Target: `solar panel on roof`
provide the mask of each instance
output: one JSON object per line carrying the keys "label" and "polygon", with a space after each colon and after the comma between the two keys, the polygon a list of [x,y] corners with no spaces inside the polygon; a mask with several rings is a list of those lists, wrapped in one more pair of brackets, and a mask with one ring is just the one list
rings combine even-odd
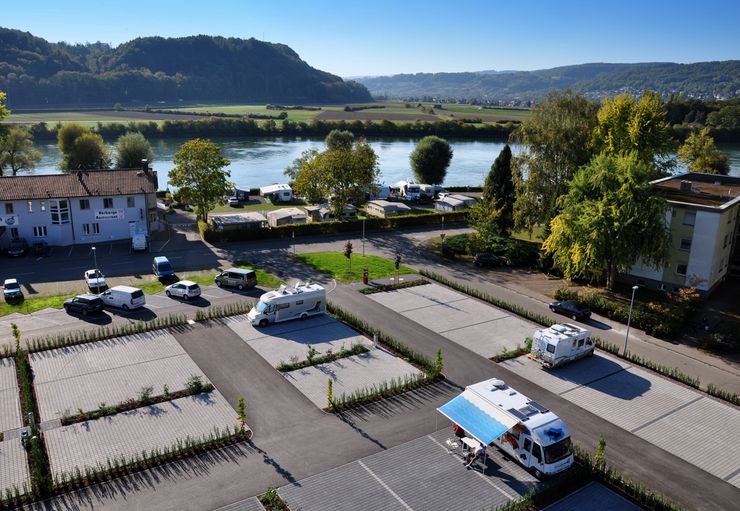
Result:
{"label": "solar panel on roof", "polygon": [[512,408],[511,408],[507,410],[507,411],[522,421],[527,420],[528,416],[519,410]]}
{"label": "solar panel on roof", "polygon": [[545,413],[549,411],[547,408],[535,401],[531,401],[527,404],[542,413]]}

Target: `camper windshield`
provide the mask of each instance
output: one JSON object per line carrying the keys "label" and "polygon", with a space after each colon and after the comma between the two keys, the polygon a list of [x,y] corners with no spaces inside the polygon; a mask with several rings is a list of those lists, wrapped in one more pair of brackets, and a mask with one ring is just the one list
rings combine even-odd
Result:
{"label": "camper windshield", "polygon": [[544,447],[545,461],[546,464],[554,463],[569,456],[572,451],[570,436],[554,444]]}
{"label": "camper windshield", "polygon": [[264,302],[260,301],[259,300],[255,307],[256,311],[260,313],[265,313],[269,305]]}

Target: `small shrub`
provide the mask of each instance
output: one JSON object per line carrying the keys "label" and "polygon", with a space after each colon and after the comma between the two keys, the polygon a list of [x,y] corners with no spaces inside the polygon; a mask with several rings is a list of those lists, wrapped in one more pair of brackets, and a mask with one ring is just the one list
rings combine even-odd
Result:
{"label": "small shrub", "polygon": [[188,378],[185,384],[186,389],[191,395],[200,393],[204,391],[205,387],[201,376],[197,375],[193,375]]}
{"label": "small shrub", "polygon": [[139,402],[143,405],[147,405],[151,403],[154,389],[152,386],[146,386],[141,388],[139,392],[138,397]]}

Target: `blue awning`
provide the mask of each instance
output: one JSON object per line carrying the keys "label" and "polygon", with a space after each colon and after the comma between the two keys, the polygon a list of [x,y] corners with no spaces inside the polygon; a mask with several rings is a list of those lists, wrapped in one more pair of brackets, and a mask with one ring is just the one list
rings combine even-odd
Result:
{"label": "blue awning", "polygon": [[483,402],[468,390],[437,409],[438,411],[463,428],[467,433],[486,446],[514,426],[518,421],[505,412],[493,406]]}

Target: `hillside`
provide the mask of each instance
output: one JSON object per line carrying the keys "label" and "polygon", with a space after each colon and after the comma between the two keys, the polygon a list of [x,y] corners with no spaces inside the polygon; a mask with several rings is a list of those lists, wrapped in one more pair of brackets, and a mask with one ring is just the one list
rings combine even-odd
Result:
{"label": "hillside", "polygon": [[362,85],[310,67],[288,46],[249,39],[197,36],[178,38],[147,37],[135,39],[114,48],[102,43],[79,45],[52,43],[25,32],[0,28],[0,89],[8,94],[8,104],[11,108],[24,106],[105,104],[189,100],[318,103],[366,102],[371,99],[367,90]]}
{"label": "hillside", "polygon": [[740,97],[740,61],[723,61],[686,64],[664,63],[613,64],[597,63],[558,67],[544,70],[495,72],[489,71],[461,73],[424,73],[362,78],[357,79],[366,86],[374,96],[384,96],[390,98],[418,98],[422,97],[479,99],[484,100],[536,100],[549,91],[569,88],[582,92],[588,96],[598,98],[624,92],[639,93],[645,90],[653,90],[665,96],[676,94],[705,99]]}

